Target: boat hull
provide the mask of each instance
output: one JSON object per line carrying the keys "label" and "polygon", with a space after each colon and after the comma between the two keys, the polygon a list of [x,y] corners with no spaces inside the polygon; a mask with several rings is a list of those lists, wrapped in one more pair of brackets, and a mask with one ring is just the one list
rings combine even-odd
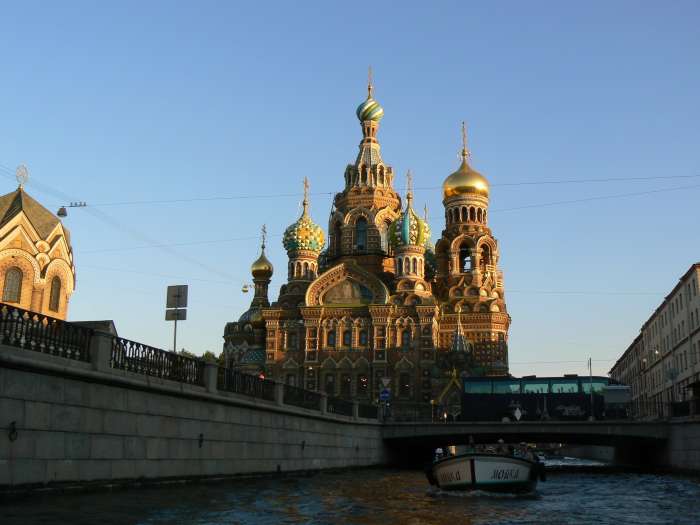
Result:
{"label": "boat hull", "polygon": [[482,490],[494,492],[506,492],[515,493],[530,492],[536,489],[539,465],[534,462],[510,456],[487,454],[463,454],[442,459],[433,463],[430,478],[442,490]]}

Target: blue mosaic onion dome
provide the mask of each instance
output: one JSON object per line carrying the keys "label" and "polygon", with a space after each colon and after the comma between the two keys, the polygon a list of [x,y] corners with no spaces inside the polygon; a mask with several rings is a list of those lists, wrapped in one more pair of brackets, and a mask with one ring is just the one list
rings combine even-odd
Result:
{"label": "blue mosaic onion dome", "polygon": [[429,226],[426,221],[415,212],[412,207],[412,200],[409,193],[406,208],[398,219],[391,224],[389,232],[390,237],[390,241],[394,247],[407,246],[424,246],[429,243],[431,232]]}
{"label": "blue mosaic onion dome", "polygon": [[373,99],[371,95],[368,95],[367,99],[359,105],[356,111],[356,114],[360,122],[367,121],[372,121],[379,122],[382,118],[384,114],[384,110],[375,99]]}
{"label": "blue mosaic onion dome", "polygon": [[308,183],[305,179],[305,194],[303,204],[303,211],[300,218],[286,229],[283,236],[283,244],[288,253],[300,250],[306,250],[314,252],[318,255],[322,250],[325,243],[325,236],[321,227],[314,223],[308,213]]}

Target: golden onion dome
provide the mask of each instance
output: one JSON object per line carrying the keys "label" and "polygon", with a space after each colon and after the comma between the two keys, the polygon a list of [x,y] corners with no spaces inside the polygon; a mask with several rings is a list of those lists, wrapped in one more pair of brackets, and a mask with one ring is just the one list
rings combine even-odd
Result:
{"label": "golden onion dome", "polygon": [[261,254],[257,260],[251,264],[251,272],[254,278],[268,278],[272,277],[273,273],[273,264],[266,258],[264,250],[264,246],[261,253]]}
{"label": "golden onion dome", "polygon": [[464,157],[458,170],[453,173],[446,178],[443,184],[443,194],[445,199],[457,195],[471,193],[475,193],[487,197],[489,196],[489,184],[486,178],[477,171],[472,168],[467,161],[466,157]]}
{"label": "golden onion dome", "polygon": [[489,184],[486,178],[482,174],[475,170],[468,163],[469,151],[467,147],[466,128],[464,122],[462,124],[462,136],[463,146],[461,152],[462,160],[461,164],[457,171],[448,176],[443,183],[443,194],[445,199],[457,195],[473,193],[486,197],[489,197]]}

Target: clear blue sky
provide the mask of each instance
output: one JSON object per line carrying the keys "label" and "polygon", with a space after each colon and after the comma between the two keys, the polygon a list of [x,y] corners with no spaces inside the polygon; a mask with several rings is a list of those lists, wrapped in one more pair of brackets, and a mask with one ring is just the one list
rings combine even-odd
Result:
{"label": "clear blue sky", "polygon": [[[276,269],[271,291],[274,297],[287,274],[280,233],[298,217],[302,177],[309,176],[313,193],[311,214],[326,229],[331,192],[342,189],[344,166],[354,159],[361,132],[353,110],[364,99],[367,65],[374,67],[376,96],[386,111],[379,134],[385,160],[400,174],[414,170],[418,204],[428,203],[435,240],[444,225],[439,185],[458,163],[460,121],[467,120],[474,165],[492,181],[491,226],[500,243],[509,311],[513,319],[510,341],[511,370],[514,374],[585,372],[588,355],[596,359],[594,372],[605,373],[691,262],[699,261],[700,133],[700,5],[696,2],[419,2],[346,4],[323,2],[13,2],[4,5],[0,49],[0,187],[7,193],[16,187],[11,171],[26,162],[32,177],[27,190],[53,210],[68,199],[86,201],[90,209],[72,210],[65,222],[72,232],[78,285],[69,311],[72,320],[113,318],[122,336],[168,349],[173,327],[162,319],[167,284],[190,283],[190,317],[180,328],[179,346],[197,353],[220,350],[224,325],[244,312],[251,297],[240,293],[258,249],[258,231],[264,221],[270,230],[269,255]],[[127,201],[293,193],[297,196],[155,204],[105,205]],[[634,177],[686,177],[642,181],[520,185],[513,183]],[[521,206],[678,188],[682,190],[513,210]],[[153,243],[187,245],[168,248],[139,248]]]}

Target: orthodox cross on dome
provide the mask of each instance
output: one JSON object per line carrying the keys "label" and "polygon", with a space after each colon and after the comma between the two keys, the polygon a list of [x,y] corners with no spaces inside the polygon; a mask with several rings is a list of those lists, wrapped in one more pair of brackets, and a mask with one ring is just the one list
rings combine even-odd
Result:
{"label": "orthodox cross on dome", "polygon": [[412,191],[412,178],[413,178],[411,170],[409,169],[406,176],[407,182],[407,188],[406,193],[407,203],[408,207],[411,207],[412,199],[413,198]]}
{"label": "orthodox cross on dome", "polygon": [[267,233],[266,226],[267,225],[263,224],[261,230],[262,244],[261,246],[263,251],[265,249],[266,235]]}
{"label": "orthodox cross on dome", "polygon": [[372,98],[373,84],[373,76],[371,64],[368,68],[368,83],[367,87],[368,91],[368,98]]}
{"label": "orthodox cross on dome", "polygon": [[428,221],[428,209],[427,204],[428,203],[424,204],[424,219],[427,224]]}
{"label": "orthodox cross on dome", "polygon": [[304,188],[303,209],[303,214],[307,214],[308,206],[308,195],[309,185],[308,178],[304,176],[304,182],[303,184]]}
{"label": "orthodox cross on dome", "polygon": [[462,125],[462,146],[461,156],[463,160],[467,160],[472,156],[468,148],[467,143],[467,134],[465,122],[463,120]]}
{"label": "orthodox cross on dome", "polygon": [[19,165],[16,169],[16,179],[19,185],[19,189],[23,189],[24,186],[29,178],[28,168],[24,165]]}

